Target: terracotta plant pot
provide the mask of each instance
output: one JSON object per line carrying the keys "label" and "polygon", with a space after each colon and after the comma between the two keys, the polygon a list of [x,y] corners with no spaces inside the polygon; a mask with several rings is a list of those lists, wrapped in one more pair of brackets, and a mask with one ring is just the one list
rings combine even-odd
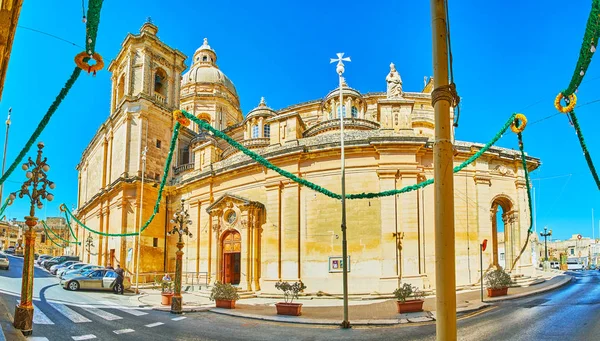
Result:
{"label": "terracotta plant pot", "polygon": [[275,305],[277,309],[277,314],[279,315],[300,316],[301,314],[302,303],[276,303]]}
{"label": "terracotta plant pot", "polygon": [[216,307],[219,308],[231,309],[235,309],[235,305],[236,301],[234,300],[224,300],[216,299]]}
{"label": "terracotta plant pot", "polygon": [[397,301],[397,307],[398,313],[402,313],[419,312],[423,311],[423,306],[424,300],[408,300],[404,302],[400,301]]}
{"label": "terracotta plant pot", "polygon": [[170,306],[172,301],[173,293],[162,293],[161,296],[161,303],[162,305],[166,305]]}
{"label": "terracotta plant pot", "polygon": [[504,288],[498,289],[487,288],[488,296],[488,297],[492,297],[503,296],[507,295],[508,287]]}

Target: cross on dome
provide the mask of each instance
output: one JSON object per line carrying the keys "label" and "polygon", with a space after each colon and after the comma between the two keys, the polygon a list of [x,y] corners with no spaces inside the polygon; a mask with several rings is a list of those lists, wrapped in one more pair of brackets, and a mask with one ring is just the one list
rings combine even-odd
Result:
{"label": "cross on dome", "polygon": [[264,96],[263,98],[262,96],[259,104],[259,107],[266,107],[266,104]]}

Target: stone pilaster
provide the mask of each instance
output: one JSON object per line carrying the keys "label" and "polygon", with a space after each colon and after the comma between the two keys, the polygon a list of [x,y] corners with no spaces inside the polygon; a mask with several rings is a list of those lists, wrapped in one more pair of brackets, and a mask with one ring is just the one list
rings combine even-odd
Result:
{"label": "stone pilaster", "polygon": [[[401,247],[401,274],[403,281],[411,283],[422,288],[422,283],[420,271],[419,250],[419,240],[420,234],[418,229],[417,196],[416,190],[398,195],[399,226],[398,230],[400,231],[402,237],[399,241],[399,247]],[[405,172],[401,171],[401,184],[400,188],[416,184],[418,173],[414,171]]]}
{"label": "stone pilaster", "polygon": [[[381,197],[381,235],[380,246],[381,268],[381,277],[380,290],[384,292],[391,292],[396,288],[399,277],[398,268],[397,247],[397,234],[396,200],[395,196]],[[394,190],[396,185],[397,170],[378,170],[379,181],[380,185],[379,191]]]}

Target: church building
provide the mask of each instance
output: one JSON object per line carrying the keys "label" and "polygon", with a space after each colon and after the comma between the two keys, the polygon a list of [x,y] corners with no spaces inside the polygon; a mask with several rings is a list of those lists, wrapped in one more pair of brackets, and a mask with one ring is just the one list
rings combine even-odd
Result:
{"label": "church building", "polygon": [[[154,24],[145,23],[138,34],[129,34],[108,69],[112,73],[111,111],[85,150],[77,167],[79,176],[77,217],[89,228],[106,233],[135,233],[153,213],[174,126],[172,110],[184,109],[285,170],[336,193],[341,193],[340,166],[340,115],[345,119],[346,194],[398,189],[433,178],[434,111],[431,105],[432,79],[426,79],[420,91],[403,90],[400,74],[394,65],[382,65],[381,92],[360,93],[360,84],[333,84],[329,94],[314,94],[314,99],[279,109],[270,108],[266,98],[256,99],[256,108],[243,113],[236,87],[218,66],[218,55],[206,38],[185,65],[187,55],[159,40]],[[248,293],[276,293],[275,282],[303,280],[309,293],[342,293],[342,261],[349,262],[349,294],[361,295],[390,293],[403,281],[428,289],[435,289],[434,212],[434,186],[397,195],[371,199],[347,200],[348,260],[341,259],[341,202],[306,188],[253,161],[226,142],[192,124],[181,129],[167,183],[157,215],[140,237],[140,270],[142,281],[153,281],[155,276],[174,271],[177,236],[168,235],[173,214],[181,208],[181,198],[190,216],[192,237],[184,237],[183,271],[203,281],[232,283]],[[457,286],[479,282],[479,245],[485,238],[490,242],[483,255],[484,269],[500,264],[512,264],[526,240],[530,215],[524,174],[519,151],[492,146],[481,158],[454,175]],[[89,250],[81,247],[75,251],[99,265],[120,265],[135,272],[137,237],[109,237],[93,234],[94,246]],[[457,166],[483,147],[483,143],[455,140],[455,162]],[[530,252],[523,253],[512,272],[526,274],[535,270]],[[79,240],[86,240],[90,232],[75,224]],[[540,160],[527,156],[529,172],[537,168]],[[498,234],[504,234],[503,259],[499,259]],[[343,103],[339,102],[339,91],[343,91]],[[213,46],[227,42],[211,42]]]}

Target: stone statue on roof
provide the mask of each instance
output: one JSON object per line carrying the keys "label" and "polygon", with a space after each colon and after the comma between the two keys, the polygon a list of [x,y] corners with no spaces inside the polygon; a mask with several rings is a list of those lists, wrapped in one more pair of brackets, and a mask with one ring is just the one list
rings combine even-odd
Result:
{"label": "stone statue on roof", "polygon": [[390,63],[390,71],[386,78],[387,84],[387,98],[398,98],[402,96],[402,81],[400,76],[395,67],[394,63]]}

